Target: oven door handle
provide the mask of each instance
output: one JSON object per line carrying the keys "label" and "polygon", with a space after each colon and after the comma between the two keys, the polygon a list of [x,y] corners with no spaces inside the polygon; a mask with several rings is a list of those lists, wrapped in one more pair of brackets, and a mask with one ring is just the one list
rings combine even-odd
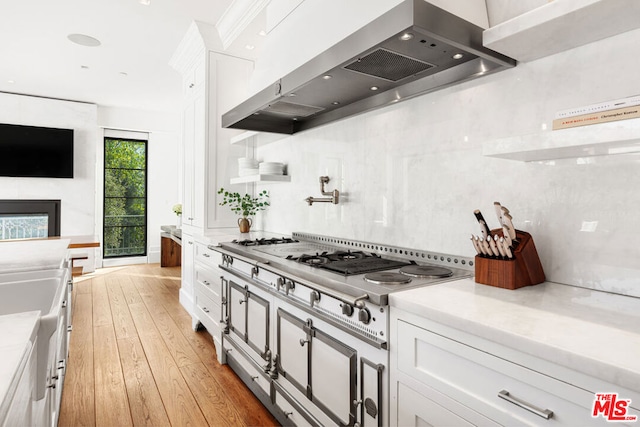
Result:
{"label": "oven door handle", "polygon": [[298,278],[287,273],[283,273],[271,270],[268,264],[257,263],[259,267],[278,275],[286,275],[288,279],[297,282],[322,294],[324,294],[337,299],[344,303],[352,305],[359,309],[366,307],[364,301],[369,299],[369,295],[365,293],[357,297],[352,296],[334,289],[327,288],[319,284]]}
{"label": "oven door handle", "polygon": [[258,262],[257,260],[246,257],[242,255],[237,254],[237,253],[226,250],[219,246],[209,245],[208,244],[208,249],[218,252],[248,263],[252,265],[253,266],[257,266]]}

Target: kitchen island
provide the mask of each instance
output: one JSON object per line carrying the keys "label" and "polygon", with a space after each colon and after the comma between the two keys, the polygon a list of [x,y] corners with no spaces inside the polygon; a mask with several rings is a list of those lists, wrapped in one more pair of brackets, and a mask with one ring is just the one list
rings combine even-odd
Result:
{"label": "kitchen island", "polygon": [[[548,282],[514,291],[478,284],[470,278],[393,294],[390,298],[392,314],[391,324],[392,396],[392,416],[402,421],[402,412],[408,410],[402,401],[429,394],[426,388],[443,393],[438,397],[424,397],[446,408],[448,397],[463,405],[452,411],[466,421],[490,419],[499,422],[514,422],[507,414],[510,403],[506,403],[501,388],[514,381],[512,377],[527,377],[523,382],[548,391],[553,397],[538,396],[532,391],[534,406],[556,408],[556,420],[562,420],[564,399],[578,406],[573,409],[587,421],[593,421],[590,412],[597,393],[617,393],[620,399],[631,399],[629,414],[637,414],[640,403],[640,300],[636,298]],[[524,415],[516,413],[515,418],[521,422],[532,422],[525,418],[530,412]],[[468,368],[470,376],[462,380],[456,376]],[[487,391],[484,387],[495,379],[495,390]],[[511,377],[497,379],[501,373],[513,373]],[[430,354],[428,363],[421,357],[426,357],[422,352]],[[415,391],[415,395],[409,398],[407,389]],[[438,362],[436,356],[439,352],[444,358]],[[521,395],[529,392],[523,385]]]}
{"label": "kitchen island", "polygon": [[63,387],[71,322],[71,290],[70,251],[72,239],[66,238],[43,239],[6,241],[0,242],[0,329],[0,339],[3,355],[3,365],[0,372],[0,424],[5,425],[56,425],[58,409]]}
{"label": "kitchen island", "polygon": [[182,230],[175,226],[163,225],[161,228],[161,267],[168,267],[181,266],[181,256],[182,234]]}
{"label": "kitchen island", "polygon": [[18,314],[0,315],[0,351],[2,355],[2,363],[0,367],[0,420],[7,425],[32,425],[31,411],[24,411],[25,407],[31,409],[31,395],[35,386],[34,370],[29,364],[36,342],[36,335],[40,314],[37,310]]}

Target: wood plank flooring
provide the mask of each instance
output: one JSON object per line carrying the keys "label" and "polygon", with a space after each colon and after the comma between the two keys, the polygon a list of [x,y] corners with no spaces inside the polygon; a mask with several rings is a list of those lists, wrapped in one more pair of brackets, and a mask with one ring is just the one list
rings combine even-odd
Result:
{"label": "wood plank flooring", "polygon": [[161,268],[158,263],[97,270],[91,276],[82,276],[75,279],[73,295],[73,329],[70,342],[70,351],[58,426],[277,426],[277,422],[228,366],[219,364],[216,359],[214,346],[210,335],[204,330],[194,332],[191,327],[191,318],[179,303],[180,267]]}

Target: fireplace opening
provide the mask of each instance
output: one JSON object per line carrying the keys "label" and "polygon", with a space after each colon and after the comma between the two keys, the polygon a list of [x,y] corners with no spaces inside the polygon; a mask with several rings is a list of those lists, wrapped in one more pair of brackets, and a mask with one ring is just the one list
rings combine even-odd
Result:
{"label": "fireplace opening", "polygon": [[0,200],[0,240],[13,239],[40,238],[45,238],[51,236],[60,236],[60,212],[61,200]]}

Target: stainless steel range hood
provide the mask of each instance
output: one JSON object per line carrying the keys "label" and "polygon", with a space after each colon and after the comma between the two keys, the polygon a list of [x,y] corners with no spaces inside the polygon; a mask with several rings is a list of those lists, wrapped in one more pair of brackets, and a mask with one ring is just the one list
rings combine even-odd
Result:
{"label": "stainless steel range hood", "polygon": [[242,103],[222,116],[222,127],[291,134],[433,91],[486,74],[515,66],[514,60],[484,47],[482,43],[482,28],[423,0],[407,0]]}

